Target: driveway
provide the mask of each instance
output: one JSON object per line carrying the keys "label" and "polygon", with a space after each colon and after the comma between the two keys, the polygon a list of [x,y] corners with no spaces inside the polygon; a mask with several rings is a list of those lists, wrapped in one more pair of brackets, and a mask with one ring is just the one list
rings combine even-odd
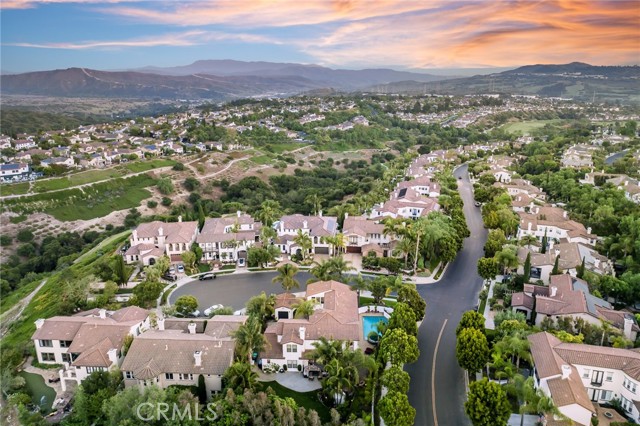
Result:
{"label": "driveway", "polygon": [[457,364],[455,351],[456,341],[455,330],[463,312],[473,309],[477,302],[483,279],[477,275],[477,259],[482,256],[487,233],[483,226],[480,209],[474,206],[472,187],[467,174],[467,165],[456,170],[455,175],[464,177],[459,181],[459,190],[464,202],[464,211],[471,234],[469,238],[465,239],[463,247],[456,258],[449,266],[440,281],[434,284],[418,286],[418,291],[427,302],[426,315],[418,331],[420,354],[418,361],[404,368],[411,375],[411,386],[408,394],[411,405],[417,410],[415,424],[423,426],[463,426],[471,424],[464,412],[465,390],[463,371]]}

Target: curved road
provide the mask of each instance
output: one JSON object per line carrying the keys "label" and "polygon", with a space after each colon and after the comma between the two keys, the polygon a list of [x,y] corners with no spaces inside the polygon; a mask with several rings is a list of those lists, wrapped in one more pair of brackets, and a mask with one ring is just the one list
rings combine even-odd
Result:
{"label": "curved road", "polygon": [[415,426],[463,426],[471,424],[464,412],[465,390],[463,370],[458,366],[455,353],[456,340],[455,330],[463,312],[474,308],[482,285],[482,278],[477,275],[477,259],[483,256],[483,247],[486,240],[487,232],[483,226],[480,209],[474,206],[472,186],[468,179],[467,166],[462,166],[454,172],[456,176],[463,176],[459,181],[459,190],[464,203],[464,213],[472,236],[465,239],[463,247],[454,261],[450,264],[439,283],[418,286],[418,291],[427,302],[426,315],[418,332],[420,356],[417,362],[406,366],[405,370],[411,375],[411,386],[408,394],[409,401],[416,410]]}

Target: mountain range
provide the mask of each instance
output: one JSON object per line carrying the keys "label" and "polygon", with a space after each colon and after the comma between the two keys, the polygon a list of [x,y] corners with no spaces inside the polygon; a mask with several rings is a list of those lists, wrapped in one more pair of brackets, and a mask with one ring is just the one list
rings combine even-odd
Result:
{"label": "mountain range", "polygon": [[387,93],[440,93],[447,94],[508,93],[568,97],[585,100],[597,95],[599,99],[630,101],[640,101],[638,88],[640,66],[619,67],[597,66],[581,63],[558,65],[530,65],[498,73],[459,78],[385,69],[342,70],[313,65],[265,62],[247,62],[228,60],[201,60],[185,66],[171,67],[147,67],[133,70],[103,71],[81,68],[35,72],[0,76],[0,93],[4,95],[30,95],[80,97],[196,99],[216,101],[259,96],[284,96],[305,93],[322,93],[330,89],[340,91],[373,91]]}

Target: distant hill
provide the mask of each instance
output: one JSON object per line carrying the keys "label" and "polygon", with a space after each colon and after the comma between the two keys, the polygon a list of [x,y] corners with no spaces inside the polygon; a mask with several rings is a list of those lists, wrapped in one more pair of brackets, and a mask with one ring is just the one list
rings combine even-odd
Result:
{"label": "distant hill", "polygon": [[216,61],[198,61],[188,66],[165,68],[148,67],[133,71],[101,71],[82,68],[74,68],[0,76],[0,93],[7,95],[32,95],[78,97],[158,98],[203,99],[219,101],[245,97],[290,95],[307,92],[333,90],[347,91],[365,88],[374,84],[384,84],[402,80],[431,81],[447,79],[443,76],[397,71],[389,69],[338,70],[312,65],[260,62]]}
{"label": "distant hill", "polygon": [[387,93],[420,93],[463,94],[494,93],[536,95],[551,97],[561,97],[584,101],[591,100],[630,103],[640,103],[640,66],[594,66],[583,63],[575,62],[561,65],[529,65],[498,73],[428,83],[413,81],[394,82],[386,85],[373,85],[369,90]]}

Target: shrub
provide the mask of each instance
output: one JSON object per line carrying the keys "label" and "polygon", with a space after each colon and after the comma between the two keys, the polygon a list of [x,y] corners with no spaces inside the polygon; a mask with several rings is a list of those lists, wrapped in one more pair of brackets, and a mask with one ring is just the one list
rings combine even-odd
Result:
{"label": "shrub", "polygon": [[149,200],[147,203],[147,206],[150,208],[156,208],[158,204],[157,202],[153,200]]}
{"label": "shrub", "polygon": [[4,247],[8,246],[12,244],[12,239],[10,236],[6,235],[1,235],[0,238],[0,246]]}
{"label": "shrub", "polygon": [[181,171],[185,170],[185,165],[182,163],[177,163],[171,168],[176,171]]}
{"label": "shrub", "polygon": [[26,243],[32,241],[34,237],[34,235],[31,231],[30,229],[23,229],[18,232],[17,236],[17,240],[20,242]]}
{"label": "shrub", "polygon": [[170,206],[172,204],[172,200],[171,199],[167,197],[163,197],[161,201],[161,204],[164,206]]}

